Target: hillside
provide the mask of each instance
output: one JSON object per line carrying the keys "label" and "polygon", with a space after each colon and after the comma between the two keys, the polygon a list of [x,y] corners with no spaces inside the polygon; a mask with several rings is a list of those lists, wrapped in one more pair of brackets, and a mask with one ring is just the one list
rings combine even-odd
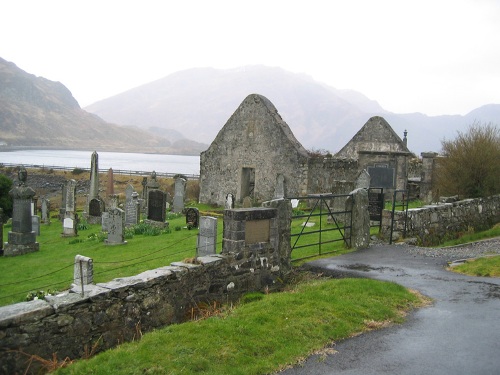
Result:
{"label": "hillside", "polygon": [[115,123],[133,125],[146,129],[153,128],[180,133],[197,142],[210,143],[246,96],[251,93],[257,93],[265,96],[274,104],[297,138],[308,149],[324,149],[335,152],[345,145],[370,117],[376,115],[384,117],[400,137],[408,129],[408,144],[411,151],[418,153],[425,151],[440,151],[442,138],[454,138],[457,130],[463,131],[474,121],[500,123],[500,105],[492,105],[485,111],[477,111],[469,116],[439,116],[431,117],[420,113],[406,114],[391,113],[383,109],[378,103],[355,91],[349,90],[339,90],[314,80],[309,76],[288,72],[280,68],[260,66],[251,66],[243,68],[225,70],[209,68],[200,68],[185,70],[95,103],[85,109]]}
{"label": "hillside", "polygon": [[37,77],[22,70],[12,63],[0,58],[0,145],[11,147],[22,147],[66,149],[91,149],[111,151],[123,151],[197,154],[207,146],[183,139],[178,136],[171,140],[160,136],[149,133],[141,129],[110,124],[97,116],[82,110],[70,91],[61,82],[54,82],[42,77]]}

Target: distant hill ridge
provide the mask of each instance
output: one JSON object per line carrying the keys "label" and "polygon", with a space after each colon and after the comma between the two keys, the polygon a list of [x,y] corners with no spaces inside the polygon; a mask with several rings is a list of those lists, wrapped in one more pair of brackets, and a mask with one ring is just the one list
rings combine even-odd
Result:
{"label": "distant hill ridge", "polygon": [[151,152],[196,154],[205,149],[206,145],[177,137],[171,140],[147,132],[142,129],[121,126],[108,123],[96,115],[82,110],[70,91],[62,83],[51,81],[42,77],[37,77],[22,70],[13,63],[0,58],[0,147],[18,147],[101,150],[112,151]]}
{"label": "distant hill ridge", "polygon": [[440,151],[442,138],[455,138],[457,130],[464,131],[473,121],[500,123],[500,104],[492,104],[476,109],[466,116],[427,116],[419,113],[407,114],[397,114],[386,111],[377,102],[354,90],[339,90],[317,81],[306,75],[292,73],[277,67],[250,66],[234,69],[199,68],[184,70],[95,103],[85,109],[111,122],[136,126],[146,129],[152,128],[165,130],[169,133],[181,134],[197,142],[210,143],[247,95],[255,93],[265,96],[275,105],[283,119],[290,127],[297,139],[308,149],[326,149],[333,153],[341,149],[371,116],[383,116],[398,135],[402,138],[404,130],[408,130],[408,146],[412,152]]}

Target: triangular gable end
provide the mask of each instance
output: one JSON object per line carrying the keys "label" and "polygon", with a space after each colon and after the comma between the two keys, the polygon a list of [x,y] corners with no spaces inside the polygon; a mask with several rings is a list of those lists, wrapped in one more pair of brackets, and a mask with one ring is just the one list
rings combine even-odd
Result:
{"label": "triangular gable end", "polygon": [[364,125],[353,137],[335,156],[339,158],[345,158],[358,159],[358,153],[362,151],[399,152],[410,153],[407,147],[398,135],[394,131],[387,121],[383,117],[375,116],[369,119]]}

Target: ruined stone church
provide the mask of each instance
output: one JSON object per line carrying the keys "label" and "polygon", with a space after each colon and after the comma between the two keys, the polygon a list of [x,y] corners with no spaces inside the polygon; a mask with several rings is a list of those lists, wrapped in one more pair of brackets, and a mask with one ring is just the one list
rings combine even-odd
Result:
{"label": "ruined stone church", "polygon": [[318,157],[309,154],[296,138],[273,104],[262,95],[251,94],[244,100],[225,124],[207,150],[201,153],[200,162],[200,203],[223,205],[228,194],[232,194],[237,202],[241,202],[246,197],[250,197],[254,203],[282,197],[297,197],[309,194],[328,193],[343,194],[348,193],[356,187],[356,180],[365,169],[371,176],[370,186],[383,187],[387,189],[401,189],[405,187],[407,177],[406,164],[412,155],[406,145],[406,140],[401,140],[386,121],[381,117],[372,117],[344,148],[333,157]]}

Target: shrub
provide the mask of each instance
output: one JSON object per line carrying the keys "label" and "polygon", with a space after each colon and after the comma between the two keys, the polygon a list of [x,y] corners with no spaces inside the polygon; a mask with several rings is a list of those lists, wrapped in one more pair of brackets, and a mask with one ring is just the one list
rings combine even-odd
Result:
{"label": "shrub", "polygon": [[73,169],[72,174],[74,175],[78,175],[84,173],[85,171],[84,169],[76,167],[76,168]]}

